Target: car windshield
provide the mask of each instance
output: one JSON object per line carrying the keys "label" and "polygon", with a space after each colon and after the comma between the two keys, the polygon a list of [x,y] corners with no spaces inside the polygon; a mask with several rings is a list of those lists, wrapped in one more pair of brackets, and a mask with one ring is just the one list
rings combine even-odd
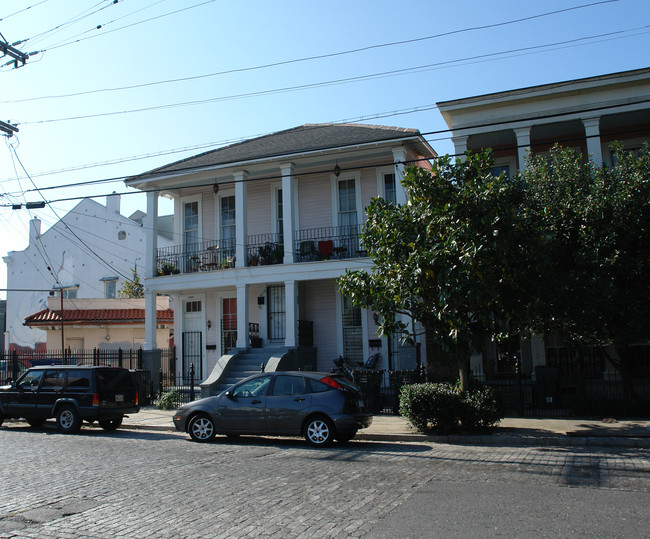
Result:
{"label": "car windshield", "polygon": [[266,395],[271,377],[269,376],[262,376],[246,381],[235,388],[232,393],[234,397],[241,397],[262,396]]}
{"label": "car windshield", "polygon": [[38,386],[43,374],[43,370],[39,370],[35,371],[29,371],[24,374],[24,376],[19,379],[17,385],[20,388],[34,388],[38,387]]}

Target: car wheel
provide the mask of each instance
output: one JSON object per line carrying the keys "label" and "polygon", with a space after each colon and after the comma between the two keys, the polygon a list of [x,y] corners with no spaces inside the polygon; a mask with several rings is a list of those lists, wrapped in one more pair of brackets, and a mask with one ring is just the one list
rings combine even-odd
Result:
{"label": "car wheel", "polygon": [[77,433],[80,430],[82,422],[81,416],[75,407],[70,405],[64,405],[59,408],[57,412],[56,419],[57,426],[60,432],[67,434]]}
{"label": "car wheel", "polygon": [[206,415],[198,415],[191,419],[188,429],[189,434],[192,439],[197,442],[207,442],[212,440],[215,435],[215,429],[213,421]]}
{"label": "car wheel", "polygon": [[346,433],[342,435],[341,434],[337,434],[336,439],[339,443],[346,443],[350,441],[357,433],[357,431],[354,431],[350,433]]}
{"label": "car wheel", "polygon": [[323,416],[317,416],[308,419],[304,429],[304,437],[309,444],[315,447],[323,447],[329,445],[334,438],[334,427],[331,420]]}
{"label": "car wheel", "polygon": [[42,426],[45,421],[45,418],[29,418],[31,419],[26,419],[27,423],[31,426],[30,427],[36,428]]}
{"label": "car wheel", "polygon": [[113,431],[120,427],[122,423],[123,417],[121,416],[114,419],[100,419],[99,424],[104,430],[109,431]]}

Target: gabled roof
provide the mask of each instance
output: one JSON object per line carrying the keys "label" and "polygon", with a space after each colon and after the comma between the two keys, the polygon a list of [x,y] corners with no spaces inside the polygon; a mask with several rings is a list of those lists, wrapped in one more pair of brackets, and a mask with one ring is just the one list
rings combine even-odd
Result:
{"label": "gabled roof", "polygon": [[397,144],[402,141],[409,140],[421,146],[424,154],[430,153],[435,157],[435,153],[416,129],[359,124],[306,124],[301,126],[252,139],[213,150],[176,162],[128,179],[127,181],[189,169],[232,164],[276,157],[284,157],[292,155],[351,146],[393,141]]}
{"label": "gabled roof", "polygon": [[[91,325],[115,325],[144,324],[145,320],[145,309],[87,309],[77,310],[63,309],[63,318],[64,324]],[[24,325],[29,326],[45,326],[61,324],[61,310],[56,310],[45,309],[29,316],[25,320]],[[157,322],[171,324],[174,319],[174,313],[172,309],[166,309],[164,310],[156,310]]]}

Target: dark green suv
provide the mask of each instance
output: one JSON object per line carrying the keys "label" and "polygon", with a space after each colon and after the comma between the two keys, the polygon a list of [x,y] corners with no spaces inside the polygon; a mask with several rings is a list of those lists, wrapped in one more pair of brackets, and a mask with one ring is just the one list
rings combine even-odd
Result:
{"label": "dark green suv", "polygon": [[0,426],[6,418],[23,418],[32,426],[40,426],[49,418],[55,418],[59,430],[64,433],[74,433],[79,431],[83,421],[91,422],[98,421],[100,426],[106,430],[115,430],[121,425],[124,415],[139,412],[138,394],[131,373],[124,368],[85,366],[44,366],[30,368],[16,381],[7,386],[0,387]]}

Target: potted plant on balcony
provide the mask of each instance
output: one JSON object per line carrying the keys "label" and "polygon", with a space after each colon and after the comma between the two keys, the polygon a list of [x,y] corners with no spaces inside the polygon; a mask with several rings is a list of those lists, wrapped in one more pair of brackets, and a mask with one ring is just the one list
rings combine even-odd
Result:
{"label": "potted plant on balcony", "polygon": [[258,251],[260,260],[262,265],[267,265],[275,263],[274,260],[274,252],[275,244],[268,242],[263,245],[264,246],[259,247]]}
{"label": "potted plant on balcony", "polygon": [[259,262],[259,256],[255,254],[254,254],[249,257],[249,266],[257,266]]}
{"label": "potted plant on balcony", "polygon": [[177,266],[170,262],[163,262],[160,266],[156,274],[160,276],[164,275],[179,274],[181,270]]}

